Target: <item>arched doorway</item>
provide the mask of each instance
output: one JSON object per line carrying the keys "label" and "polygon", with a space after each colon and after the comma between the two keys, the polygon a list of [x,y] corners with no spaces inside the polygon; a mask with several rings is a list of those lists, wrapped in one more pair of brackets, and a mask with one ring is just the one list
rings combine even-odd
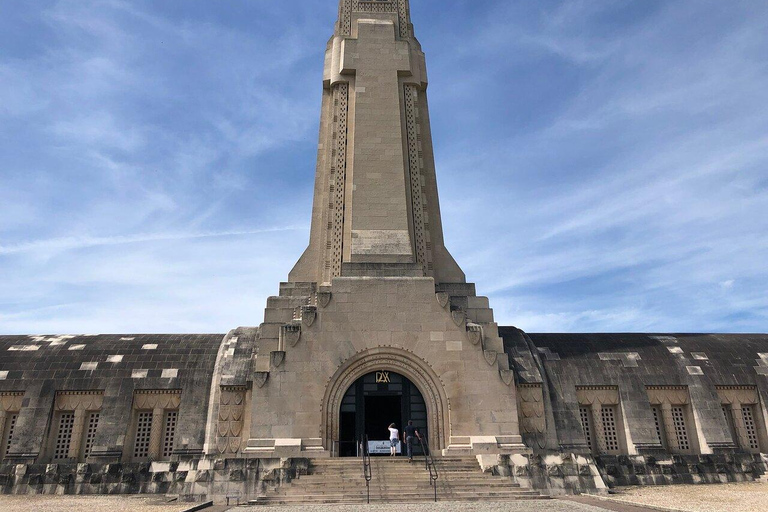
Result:
{"label": "arched doorway", "polygon": [[325,394],[322,403],[322,433],[324,446],[335,456],[339,456],[340,413],[342,401],[347,390],[361,377],[370,373],[380,371],[390,371],[406,377],[420,392],[425,402],[427,414],[429,448],[434,453],[438,453],[445,448],[449,428],[448,413],[450,405],[440,378],[428,363],[411,352],[402,348],[381,346],[356,353],[341,364],[327,382]]}
{"label": "arched doorway", "polygon": [[[342,400],[339,413],[339,456],[357,456],[358,441],[363,435],[367,435],[370,441],[382,441],[388,439],[388,424],[395,423],[401,432],[408,421],[413,421],[414,426],[428,439],[428,421],[426,404],[420,391],[407,377],[391,371],[381,370],[366,374],[357,379],[347,390]],[[414,448],[416,454],[423,454],[417,442]]]}

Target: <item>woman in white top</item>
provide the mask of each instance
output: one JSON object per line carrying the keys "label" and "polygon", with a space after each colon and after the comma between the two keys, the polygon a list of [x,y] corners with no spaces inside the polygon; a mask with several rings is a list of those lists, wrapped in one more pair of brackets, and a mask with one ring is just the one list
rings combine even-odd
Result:
{"label": "woman in white top", "polygon": [[395,423],[391,423],[388,428],[390,435],[390,456],[396,456],[396,448],[398,444],[399,440],[399,432],[396,427]]}

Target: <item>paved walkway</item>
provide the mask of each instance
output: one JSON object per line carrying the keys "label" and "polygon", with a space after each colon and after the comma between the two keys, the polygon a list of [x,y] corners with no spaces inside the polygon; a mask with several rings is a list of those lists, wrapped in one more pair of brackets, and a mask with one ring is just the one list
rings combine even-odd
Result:
{"label": "paved walkway", "polygon": [[613,510],[623,512],[649,512],[648,509],[633,507],[634,508],[609,509],[577,501],[554,499],[552,500],[528,501],[486,502],[481,503],[471,502],[446,502],[415,504],[381,504],[359,505],[311,505],[271,507],[259,506],[236,509],[240,511],[257,512],[360,512],[391,512],[395,510],[399,512],[606,512],[606,510]]}
{"label": "paved walkway", "polygon": [[571,496],[558,499],[561,501],[589,505],[604,510],[616,512],[657,512],[657,509],[650,509],[645,507],[628,504],[606,500],[602,500],[598,498],[587,496]]}

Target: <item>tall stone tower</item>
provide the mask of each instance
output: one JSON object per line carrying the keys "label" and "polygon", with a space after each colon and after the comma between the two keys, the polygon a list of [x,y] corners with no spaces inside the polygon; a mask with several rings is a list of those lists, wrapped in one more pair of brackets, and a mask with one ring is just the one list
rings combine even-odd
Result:
{"label": "tall stone tower", "polygon": [[444,246],[427,103],[425,58],[411,26],[408,0],[386,1],[341,0],[334,34],[327,46],[310,244],[275,297],[269,297],[263,323],[257,328],[234,329],[224,342],[212,388],[207,439],[208,451],[264,457],[353,455],[362,437],[386,440],[388,423],[413,421],[426,436],[433,451],[460,454],[496,454],[525,452],[519,433],[514,377],[487,298],[479,296]]}
{"label": "tall stone tower", "polygon": [[329,283],[335,277],[351,275],[401,275],[434,277],[438,283],[464,283],[464,274],[444,246],[426,94],[427,78],[424,54],[413,33],[408,1],[373,1],[341,0],[335,32],[327,45],[323,82],[324,88],[310,245],[291,273],[290,281]]}

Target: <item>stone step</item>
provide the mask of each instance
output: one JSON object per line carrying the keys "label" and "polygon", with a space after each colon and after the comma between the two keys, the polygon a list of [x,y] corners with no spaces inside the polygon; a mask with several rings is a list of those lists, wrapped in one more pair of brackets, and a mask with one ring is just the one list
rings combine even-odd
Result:
{"label": "stone step", "polygon": [[[342,495],[332,496],[302,496],[279,498],[267,498],[249,501],[249,505],[277,505],[300,504],[357,504],[366,503],[367,499],[364,494],[359,496]],[[482,494],[462,496],[441,496],[438,493],[437,502],[472,502],[476,501],[493,502],[523,501],[534,500],[546,500],[550,497],[538,495],[512,496],[507,497],[499,496],[487,496]],[[434,501],[434,495],[382,497],[371,496],[370,503],[426,503]]]}
{"label": "stone step", "polygon": [[[483,483],[479,482],[465,483],[457,482],[453,483],[441,482],[438,478],[438,488],[458,490],[476,490],[480,489],[497,490],[522,490],[522,488],[510,482],[489,482]],[[324,485],[320,483],[296,485],[292,484],[281,487],[278,491],[279,493],[282,489],[289,490],[318,490],[323,493],[329,490],[336,491],[354,490],[366,485],[364,480],[359,482],[348,482],[341,484],[333,484],[331,483]],[[401,490],[430,487],[432,487],[428,479],[420,482],[371,482],[371,488],[384,489]]]}
{"label": "stone step", "polygon": [[[438,480],[433,484],[423,458],[410,462],[405,458],[380,458],[371,460],[370,496],[372,502],[404,503],[433,501],[436,489],[439,500],[452,501],[505,501],[535,499],[542,499],[539,493],[522,488],[507,477],[495,476],[482,471],[475,457],[467,456],[452,456],[435,459],[435,466],[438,471]],[[324,459],[311,461],[308,474],[301,476],[290,483],[274,490],[258,500],[258,504],[346,503],[366,503],[366,482],[363,475],[362,459]]]}

